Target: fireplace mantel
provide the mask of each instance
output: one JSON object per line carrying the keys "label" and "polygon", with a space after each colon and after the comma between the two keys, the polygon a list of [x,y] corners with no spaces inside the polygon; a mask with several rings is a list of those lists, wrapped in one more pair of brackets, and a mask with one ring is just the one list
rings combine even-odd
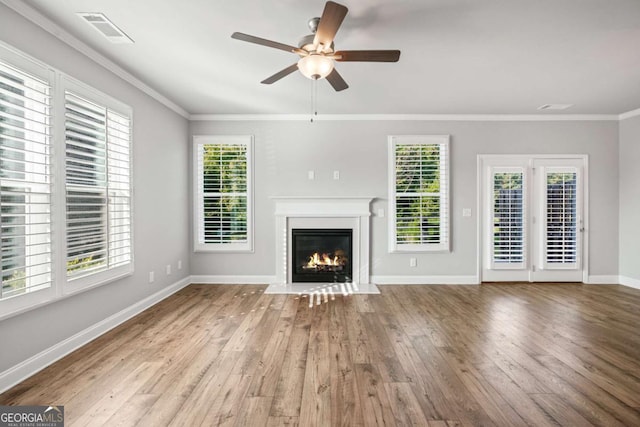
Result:
{"label": "fireplace mantel", "polygon": [[371,216],[370,208],[370,204],[374,197],[348,197],[334,196],[330,197],[318,196],[278,196],[271,199],[275,201],[275,216],[331,216]]}
{"label": "fireplace mantel", "polygon": [[[310,284],[292,283],[291,278],[291,267],[289,263],[291,256],[291,228],[351,228],[353,232],[353,281],[348,288],[355,289],[359,293],[380,293],[375,286],[369,283],[370,271],[370,223],[371,210],[370,205],[375,197],[352,196],[277,196],[271,198],[274,202],[274,212],[276,227],[276,242],[275,255],[276,267],[276,282],[267,288],[267,293],[299,293],[301,288],[309,288]],[[328,285],[319,283],[314,285]]]}

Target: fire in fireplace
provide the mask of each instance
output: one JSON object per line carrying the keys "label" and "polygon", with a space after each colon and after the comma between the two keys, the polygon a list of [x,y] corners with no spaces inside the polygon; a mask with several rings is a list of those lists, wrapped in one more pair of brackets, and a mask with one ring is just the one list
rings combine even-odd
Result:
{"label": "fire in fireplace", "polygon": [[292,229],[292,282],[352,282],[352,266],[351,262],[352,252],[352,229]]}

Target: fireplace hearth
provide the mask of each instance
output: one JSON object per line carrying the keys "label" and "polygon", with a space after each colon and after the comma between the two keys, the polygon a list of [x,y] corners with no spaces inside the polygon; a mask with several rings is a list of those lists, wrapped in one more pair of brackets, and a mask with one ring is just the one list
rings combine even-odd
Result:
{"label": "fireplace hearth", "polygon": [[335,283],[351,282],[353,273],[352,260],[352,229],[317,229],[295,228],[291,230],[292,244],[292,282]]}

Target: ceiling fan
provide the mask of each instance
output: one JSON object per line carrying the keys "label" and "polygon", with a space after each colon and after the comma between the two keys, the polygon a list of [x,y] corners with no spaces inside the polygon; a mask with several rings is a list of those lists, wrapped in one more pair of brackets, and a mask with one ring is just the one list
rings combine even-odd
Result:
{"label": "ceiling fan", "polygon": [[307,77],[313,80],[326,78],[336,91],[346,90],[349,86],[334,67],[334,61],[343,62],[398,62],[400,55],[400,50],[343,50],[335,51],[334,46],[334,38],[348,11],[347,7],[332,1],[328,1],[320,18],[312,18],[308,23],[312,34],[303,37],[299,42],[297,47],[237,32],[232,33],[232,38],[290,52],[299,55],[300,59],[294,64],[274,74],[261,82],[263,84],[271,84],[298,70]]}

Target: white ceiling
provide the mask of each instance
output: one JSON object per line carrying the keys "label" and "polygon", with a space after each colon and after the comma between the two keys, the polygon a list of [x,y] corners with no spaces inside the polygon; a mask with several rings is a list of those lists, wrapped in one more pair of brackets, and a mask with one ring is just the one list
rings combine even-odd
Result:
{"label": "white ceiling", "polygon": [[[536,114],[538,106],[548,103],[575,104],[566,114],[619,114],[640,108],[640,0],[337,0],[350,10],[336,37],[336,49],[400,49],[402,53],[399,63],[337,63],[338,69],[351,88],[336,94],[326,81],[318,81],[318,112],[328,114]],[[312,82],[297,72],[270,86],[258,82],[295,62],[297,55],[231,39],[234,30],[296,46],[298,39],[308,33],[307,20],[322,13],[324,0],[24,0],[32,7],[191,113],[230,114],[301,114],[310,112]],[[113,45],[77,17],[75,12],[102,12],[136,41],[133,45]]]}

